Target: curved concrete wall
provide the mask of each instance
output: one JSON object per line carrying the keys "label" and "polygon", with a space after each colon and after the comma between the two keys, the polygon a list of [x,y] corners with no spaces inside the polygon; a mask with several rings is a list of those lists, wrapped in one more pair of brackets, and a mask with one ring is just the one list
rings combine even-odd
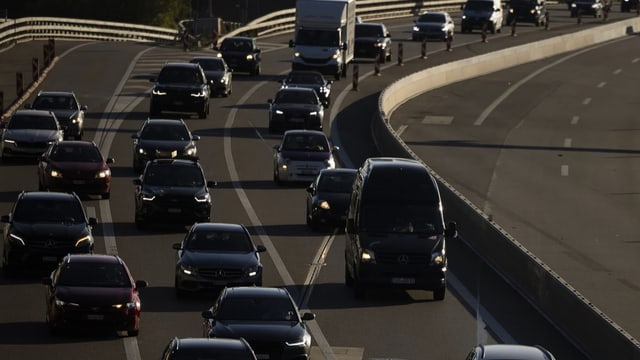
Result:
{"label": "curved concrete wall", "polygon": [[[432,170],[439,183],[445,209],[445,216],[458,222],[461,235],[467,243],[561,331],[591,359],[640,359],[640,343],[621,328],[506,232]],[[575,33],[441,65],[412,74],[398,80],[383,91],[379,99],[379,110],[372,122],[372,133],[379,151],[386,156],[408,157],[420,160],[392,129],[388,120],[392,112],[405,102],[422,93],[456,82],[483,75],[513,66],[586,47],[633,33],[633,29],[640,29],[640,17]]]}

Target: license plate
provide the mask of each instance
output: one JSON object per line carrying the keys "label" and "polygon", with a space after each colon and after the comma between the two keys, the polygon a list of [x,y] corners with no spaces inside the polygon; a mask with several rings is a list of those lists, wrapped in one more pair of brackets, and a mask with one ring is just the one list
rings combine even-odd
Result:
{"label": "license plate", "polygon": [[88,314],[87,317],[88,320],[104,320],[104,315],[94,314]]}
{"label": "license plate", "polygon": [[392,283],[395,284],[410,285],[415,284],[415,278],[393,277],[391,280]]}
{"label": "license plate", "polygon": [[181,106],[185,103],[182,101],[175,101],[174,100],[173,105],[177,106]]}
{"label": "license plate", "polygon": [[45,262],[57,262],[58,258],[54,256],[43,256],[42,259]]}
{"label": "license plate", "polygon": [[181,211],[181,209],[179,208],[168,208],[168,213],[177,214],[175,213],[180,213]]}
{"label": "license plate", "polygon": [[290,118],[290,122],[295,123],[302,123],[304,122],[304,118]]}
{"label": "license plate", "polygon": [[84,180],[73,180],[72,183],[76,185],[81,185],[86,183],[86,181]]}

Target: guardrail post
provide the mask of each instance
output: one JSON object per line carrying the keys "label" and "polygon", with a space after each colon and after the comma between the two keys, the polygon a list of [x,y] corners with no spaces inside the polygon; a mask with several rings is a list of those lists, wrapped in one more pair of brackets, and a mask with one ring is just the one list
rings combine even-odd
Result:
{"label": "guardrail post", "polygon": [[384,57],[384,53],[382,52],[380,52],[376,57],[374,63],[374,72],[376,76],[381,76],[381,70],[380,68],[381,58]]}
{"label": "guardrail post", "polygon": [[44,67],[47,68],[50,64],[52,60],[51,54],[50,45],[49,43],[43,45],[43,51]]}
{"label": "guardrail post", "polygon": [[423,38],[421,46],[421,57],[422,59],[426,59],[427,57],[427,45],[426,38]]}
{"label": "guardrail post", "polygon": [[513,37],[517,36],[516,31],[516,24],[517,22],[514,14],[514,18],[511,25],[511,36]]}
{"label": "guardrail post", "polygon": [[550,16],[549,11],[546,11],[545,14],[545,30],[549,30],[549,28],[550,24],[549,26]]}
{"label": "guardrail post", "polygon": [[398,66],[403,66],[403,44],[401,41],[398,45]]}
{"label": "guardrail post", "polygon": [[358,64],[354,64],[353,66],[352,85],[352,90],[356,91],[360,90],[358,88],[359,66]]}
{"label": "guardrail post", "polygon": [[483,43],[487,43],[488,42],[487,37],[487,28],[488,26],[487,21],[484,21],[482,26],[481,33],[481,38]]}
{"label": "guardrail post", "polygon": [[55,40],[54,38],[50,38],[48,41],[48,42],[50,49],[50,53],[51,59],[52,61],[54,57],[55,59]]}
{"label": "guardrail post", "polygon": [[450,31],[447,33],[446,42],[446,50],[449,52],[453,51],[452,50],[453,32],[454,31]]}
{"label": "guardrail post", "polygon": [[16,94],[18,98],[22,97],[22,96],[24,92],[23,83],[23,75],[21,72],[17,72],[16,75]]}
{"label": "guardrail post", "polygon": [[39,69],[39,60],[37,57],[33,57],[32,60],[32,78],[33,82],[36,82],[39,78],[40,74]]}

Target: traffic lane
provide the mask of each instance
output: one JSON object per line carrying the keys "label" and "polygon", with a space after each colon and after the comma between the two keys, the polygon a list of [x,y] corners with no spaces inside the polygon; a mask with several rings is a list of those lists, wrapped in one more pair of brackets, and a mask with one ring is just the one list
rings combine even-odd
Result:
{"label": "traffic lane", "polygon": [[[492,215],[498,223],[631,334],[639,334],[635,306],[631,306],[636,287],[637,269],[634,259],[636,252],[630,240],[638,236],[632,217],[638,205],[634,196],[638,169],[633,160],[636,156],[633,133],[623,129],[633,129],[635,117],[633,83],[636,82],[637,52],[629,50],[638,38],[631,37],[584,53],[543,72],[508,97],[481,126],[473,126],[475,119],[459,112],[461,99],[476,98],[481,105],[474,109],[478,115],[513,84],[563,56],[522,66],[446,87],[421,96],[405,104],[394,115],[392,121],[396,130],[408,125],[402,134],[403,138],[424,161],[473,202]],[[452,120],[449,124],[436,124],[432,120],[444,116]],[[478,161],[485,156],[492,160]],[[613,108],[617,116],[610,116]]]}

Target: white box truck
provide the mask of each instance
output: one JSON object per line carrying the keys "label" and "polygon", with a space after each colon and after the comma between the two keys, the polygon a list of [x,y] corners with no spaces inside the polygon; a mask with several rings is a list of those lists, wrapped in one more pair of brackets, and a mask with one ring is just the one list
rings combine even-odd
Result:
{"label": "white box truck", "polygon": [[296,9],[295,40],[291,40],[288,45],[294,49],[292,64],[292,70],[317,70],[326,75],[334,75],[336,81],[347,75],[347,65],[353,60],[354,52],[354,37],[356,17],[356,0],[297,0]]}

